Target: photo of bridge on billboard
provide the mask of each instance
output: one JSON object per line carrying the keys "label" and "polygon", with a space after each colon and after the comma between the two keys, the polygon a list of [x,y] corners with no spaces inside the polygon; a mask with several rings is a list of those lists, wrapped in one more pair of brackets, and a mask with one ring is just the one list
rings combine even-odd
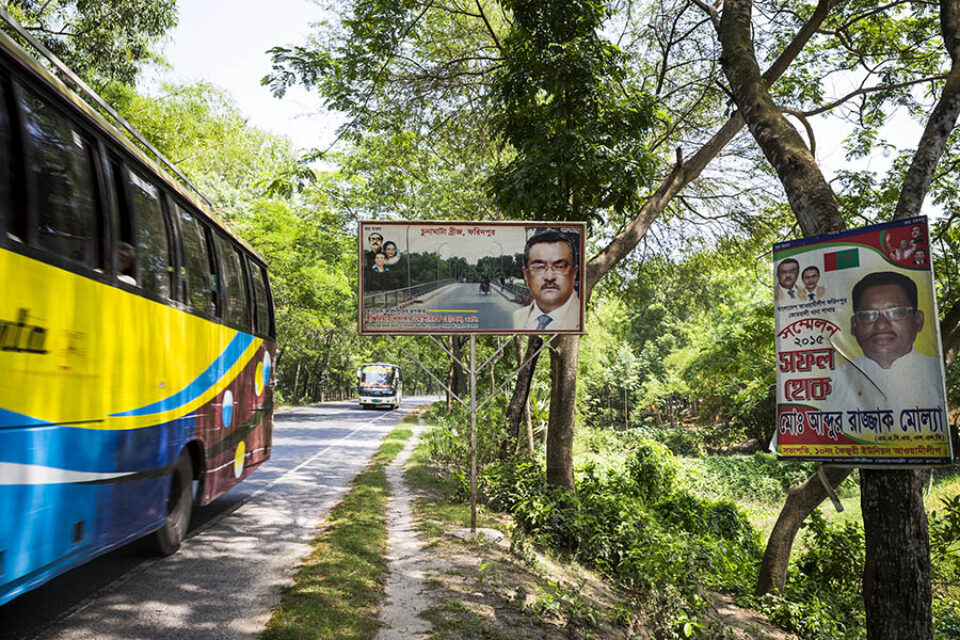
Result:
{"label": "photo of bridge on billboard", "polygon": [[459,334],[478,333],[579,334],[583,332],[582,282],[585,229],[583,223],[473,222],[396,222],[366,221],[359,223],[360,334]]}

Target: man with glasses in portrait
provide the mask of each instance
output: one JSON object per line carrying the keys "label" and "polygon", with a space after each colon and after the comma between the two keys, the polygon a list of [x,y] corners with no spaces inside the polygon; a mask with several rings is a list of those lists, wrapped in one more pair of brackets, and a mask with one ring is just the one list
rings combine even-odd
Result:
{"label": "man with glasses in portrait", "polygon": [[914,340],[923,328],[925,320],[924,312],[918,308],[917,286],[912,279],[899,273],[887,271],[868,274],[853,287],[852,297],[854,313],[850,321],[850,330],[864,354],[850,361],[847,378],[839,378],[836,394],[844,409],[857,410],[930,408],[944,405],[939,359],[918,353],[914,349]]}
{"label": "man with glasses in portrait", "polygon": [[382,252],[383,236],[379,231],[374,231],[369,234],[367,238],[368,244],[368,248],[364,251],[366,267],[373,267],[375,263],[375,255]]}
{"label": "man with glasses in portrait", "polygon": [[576,286],[578,273],[577,258],[577,248],[574,242],[567,234],[556,231],[543,231],[529,238],[525,244],[523,275],[534,301],[531,304],[516,311],[513,316],[514,330],[580,330],[580,301]]}
{"label": "man with glasses in portrait", "polygon": [[775,287],[775,301],[779,303],[798,299],[797,282],[800,272],[800,267],[798,261],[793,258],[789,258],[782,261],[777,268],[777,284]]}

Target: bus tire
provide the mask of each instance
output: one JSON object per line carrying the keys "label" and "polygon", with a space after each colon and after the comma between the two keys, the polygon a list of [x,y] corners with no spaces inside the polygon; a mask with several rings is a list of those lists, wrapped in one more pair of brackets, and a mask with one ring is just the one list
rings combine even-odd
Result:
{"label": "bus tire", "polygon": [[190,457],[187,452],[182,452],[170,477],[170,488],[163,525],[147,538],[148,550],[152,555],[169,556],[178,550],[187,533],[193,506],[193,471]]}

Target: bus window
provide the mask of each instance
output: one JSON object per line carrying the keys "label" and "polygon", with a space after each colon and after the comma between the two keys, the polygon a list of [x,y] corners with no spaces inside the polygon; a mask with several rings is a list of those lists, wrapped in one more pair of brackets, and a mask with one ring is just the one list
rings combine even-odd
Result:
{"label": "bus window", "polygon": [[17,151],[13,146],[14,140],[9,117],[8,117],[6,97],[4,87],[0,84],[0,210],[7,238],[22,242],[26,235],[24,229],[26,221],[22,215],[22,210],[15,206],[14,193],[14,158]]}
{"label": "bus window", "polygon": [[269,300],[264,269],[254,261],[249,260],[248,264],[250,268],[251,279],[253,284],[253,289],[255,308],[255,332],[273,337],[272,311]]}
{"label": "bus window", "polygon": [[135,242],[134,250],[140,286],[145,290],[166,297],[170,297],[172,272],[168,236],[159,191],[155,186],[129,169],[127,174],[132,207]]}
{"label": "bus window", "polygon": [[215,237],[221,265],[224,287],[224,320],[228,323],[238,326],[247,331],[251,330],[251,322],[246,289],[244,285],[243,274],[239,255],[230,242],[217,233]]}
{"label": "bus window", "polygon": [[210,261],[202,222],[181,206],[175,204],[180,220],[184,256],[182,270],[182,275],[187,287],[188,300],[197,310],[209,314],[214,313],[214,302],[215,292],[211,287],[211,280]]}
{"label": "bus window", "polygon": [[67,119],[29,89],[19,87],[20,105],[24,115],[24,123],[29,141],[28,170],[33,187],[37,216],[37,234],[29,241],[53,254],[94,267],[97,229],[95,187],[91,161],[93,147]]}

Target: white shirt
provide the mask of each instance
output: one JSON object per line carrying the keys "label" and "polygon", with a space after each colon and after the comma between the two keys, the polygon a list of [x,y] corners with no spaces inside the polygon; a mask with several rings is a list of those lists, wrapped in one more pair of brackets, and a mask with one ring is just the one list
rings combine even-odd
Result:
{"label": "white shirt", "polygon": [[867,356],[862,356],[839,368],[833,395],[836,409],[848,411],[886,409],[891,409],[898,412],[905,409],[945,407],[941,367],[938,359],[920,354],[912,350],[893,362],[889,369],[885,369]]}

